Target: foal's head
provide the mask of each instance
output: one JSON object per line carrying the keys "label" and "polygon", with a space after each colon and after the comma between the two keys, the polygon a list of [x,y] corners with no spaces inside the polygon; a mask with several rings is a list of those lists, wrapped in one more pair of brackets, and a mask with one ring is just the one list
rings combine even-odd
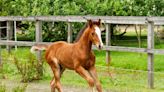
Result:
{"label": "foal's head", "polygon": [[89,38],[92,43],[97,46],[98,49],[101,49],[103,46],[103,44],[101,36],[101,29],[100,31],[101,24],[101,20],[100,19],[97,21],[88,20],[88,27],[90,31],[89,30],[90,34],[89,32]]}

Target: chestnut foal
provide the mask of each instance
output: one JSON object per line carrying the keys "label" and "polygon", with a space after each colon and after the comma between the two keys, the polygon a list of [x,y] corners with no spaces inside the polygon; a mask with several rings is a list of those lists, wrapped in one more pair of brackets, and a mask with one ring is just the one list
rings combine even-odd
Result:
{"label": "chestnut foal", "polygon": [[55,92],[55,89],[59,90],[57,91],[59,92],[63,92],[60,81],[61,76],[65,69],[65,68],[69,69],[74,70],[82,77],[87,81],[92,92],[94,91],[94,86],[95,84],[98,92],[102,92],[102,88],[96,72],[95,63],[95,56],[93,52],[92,51],[92,44],[96,45],[99,48],[97,49],[101,49],[103,46],[103,42],[102,44],[100,25],[101,25],[101,21],[100,19],[97,21],[88,20],[87,23],[86,27],[82,30],[80,32],[78,36],[79,37],[76,41],[75,43],[69,43],[62,41],[55,42],[49,45],[42,45],[40,44],[32,46],[31,51],[43,50],[44,49],[46,50],[45,57],[47,62],[50,66],[53,72],[54,76],[50,84],[51,84],[51,92]]}

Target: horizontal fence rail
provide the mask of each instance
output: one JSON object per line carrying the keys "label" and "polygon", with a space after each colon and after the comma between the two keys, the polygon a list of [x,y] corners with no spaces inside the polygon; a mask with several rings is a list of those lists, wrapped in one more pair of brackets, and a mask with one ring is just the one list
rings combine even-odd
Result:
{"label": "horizontal fence rail", "polygon": [[[146,53],[162,54],[164,54],[164,50],[162,49],[152,49],[142,48],[130,47],[116,46],[104,46],[102,50],[109,51],[116,51],[131,52]],[[36,44],[51,44],[51,42],[37,42],[23,41],[12,41],[0,40],[0,45],[4,45],[17,46],[32,46]],[[93,49],[97,50],[95,49],[97,49],[96,46],[93,45]]]}
{"label": "horizontal fence rail", "polygon": [[164,23],[164,17],[147,17],[137,16],[139,17],[133,16],[30,16],[26,17],[18,16],[1,16],[0,19],[0,21],[39,21],[37,20],[42,21],[54,21],[59,22],[57,21],[70,22],[86,22],[86,19],[100,19],[103,20],[101,21],[105,23],[116,24],[146,24],[147,21],[153,21],[155,25],[163,25]]}

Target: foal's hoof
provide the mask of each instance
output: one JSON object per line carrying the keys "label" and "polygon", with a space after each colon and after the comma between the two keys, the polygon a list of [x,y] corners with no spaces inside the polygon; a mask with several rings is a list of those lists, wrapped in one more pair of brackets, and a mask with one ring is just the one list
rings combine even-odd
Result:
{"label": "foal's hoof", "polygon": [[91,92],[96,92],[94,88],[91,88]]}
{"label": "foal's hoof", "polygon": [[51,88],[51,92],[55,92],[55,88]]}

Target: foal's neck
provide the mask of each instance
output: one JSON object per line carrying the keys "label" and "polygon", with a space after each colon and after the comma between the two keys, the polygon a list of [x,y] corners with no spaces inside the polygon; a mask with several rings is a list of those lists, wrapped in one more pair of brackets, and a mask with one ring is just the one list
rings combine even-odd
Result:
{"label": "foal's neck", "polygon": [[91,51],[92,47],[92,43],[89,38],[89,30],[85,30],[85,31],[81,37],[80,38],[78,42],[77,42],[81,49],[83,49],[83,52],[84,50],[86,54],[89,54]]}

